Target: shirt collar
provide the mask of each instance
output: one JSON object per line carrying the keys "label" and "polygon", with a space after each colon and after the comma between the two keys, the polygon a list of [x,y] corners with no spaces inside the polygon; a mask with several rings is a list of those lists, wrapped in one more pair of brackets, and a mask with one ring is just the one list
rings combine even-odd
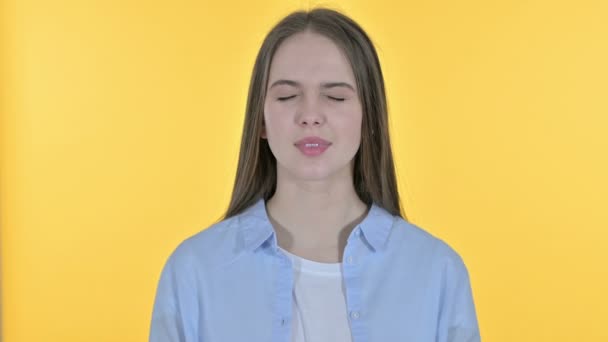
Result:
{"label": "shirt collar", "polygon": [[[240,222],[243,246],[247,251],[253,251],[263,245],[270,245],[273,249],[278,249],[276,234],[267,214],[265,200],[260,197],[255,203],[238,215]],[[352,230],[360,229],[365,240],[366,240],[373,251],[384,250],[387,244],[387,240],[395,217],[383,208],[373,202],[367,216]],[[353,237],[351,233],[349,240]]]}

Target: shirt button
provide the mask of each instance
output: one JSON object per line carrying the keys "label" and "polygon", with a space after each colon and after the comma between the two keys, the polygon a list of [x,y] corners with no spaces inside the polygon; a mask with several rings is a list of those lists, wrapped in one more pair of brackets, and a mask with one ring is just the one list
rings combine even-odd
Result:
{"label": "shirt button", "polygon": [[358,319],[360,315],[358,311],[352,311],[351,313],[351,317],[354,319]]}
{"label": "shirt button", "polygon": [[358,228],[355,232],[356,237],[357,236],[360,236],[361,234],[361,232]]}
{"label": "shirt button", "polygon": [[353,258],[352,256],[348,256],[347,258],[347,262],[350,264],[354,263],[353,262]]}

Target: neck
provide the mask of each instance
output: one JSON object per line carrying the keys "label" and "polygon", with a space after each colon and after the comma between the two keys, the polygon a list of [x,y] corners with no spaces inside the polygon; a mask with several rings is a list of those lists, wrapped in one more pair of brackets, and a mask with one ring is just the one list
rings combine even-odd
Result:
{"label": "neck", "polygon": [[284,248],[289,250],[301,248],[309,249],[338,247],[344,244],[353,228],[365,217],[368,209],[367,205],[360,200],[355,191],[351,180],[330,183],[322,181],[278,183],[274,196],[267,201],[266,208],[269,217],[275,229],[280,245]]}

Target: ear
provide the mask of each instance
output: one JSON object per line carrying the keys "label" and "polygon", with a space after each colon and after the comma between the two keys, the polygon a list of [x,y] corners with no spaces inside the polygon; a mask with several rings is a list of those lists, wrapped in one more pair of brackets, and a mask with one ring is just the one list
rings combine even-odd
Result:
{"label": "ear", "polygon": [[262,123],[262,126],[260,136],[263,139],[267,139],[266,128],[264,123]]}

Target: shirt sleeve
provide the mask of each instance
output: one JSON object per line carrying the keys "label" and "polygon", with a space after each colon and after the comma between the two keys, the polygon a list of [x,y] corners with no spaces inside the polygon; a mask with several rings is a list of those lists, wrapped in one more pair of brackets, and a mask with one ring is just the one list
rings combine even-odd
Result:
{"label": "shirt sleeve", "polygon": [[195,321],[197,316],[197,293],[194,278],[193,269],[184,253],[183,246],[180,246],[170,255],[161,272],[155,296],[150,328],[149,342],[190,342],[198,341]]}
{"label": "shirt sleeve", "polygon": [[441,307],[439,317],[437,342],[481,342],[476,312],[472,292],[468,270],[459,255],[454,252],[448,261],[445,268],[442,287],[442,296]]}

